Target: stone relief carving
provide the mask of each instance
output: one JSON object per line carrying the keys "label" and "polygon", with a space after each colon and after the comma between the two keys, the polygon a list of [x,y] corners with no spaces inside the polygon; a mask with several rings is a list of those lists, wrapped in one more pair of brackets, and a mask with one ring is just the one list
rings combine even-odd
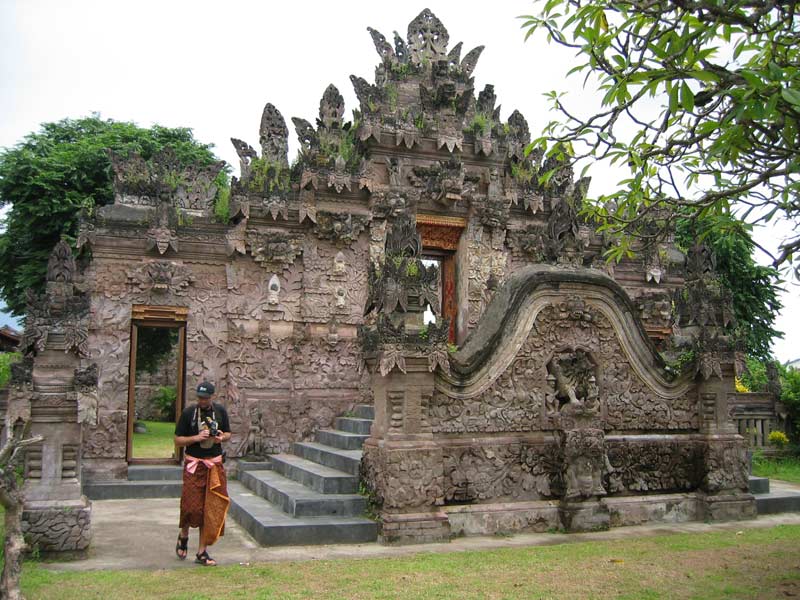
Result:
{"label": "stone relief carving", "polygon": [[442,472],[442,449],[393,450],[381,452],[371,447],[365,447],[362,462],[362,480],[369,483],[371,487],[368,491],[372,502],[384,508],[401,509],[439,505],[444,503],[444,478]]}
{"label": "stone relief carving", "polygon": [[183,264],[170,261],[151,261],[128,271],[128,280],[135,291],[143,294],[183,296],[187,295],[187,289],[194,283],[195,278],[190,269]]}
{"label": "stone relief carving", "polygon": [[565,498],[569,500],[580,498],[589,498],[606,495],[606,491],[602,483],[603,473],[608,461],[605,451],[603,430],[588,428],[564,431],[565,487]]}
{"label": "stone relief carving", "polygon": [[94,362],[83,368],[76,369],[74,374],[75,386],[77,391],[78,413],[78,422],[93,425],[97,425],[98,397],[98,365]]}
{"label": "stone relief carving", "polygon": [[[602,312],[575,296],[557,304],[550,304],[541,310],[528,337],[512,363],[490,387],[475,398],[463,399],[451,398],[440,392],[435,393],[431,407],[432,431],[451,432],[537,431],[558,428],[565,418],[586,417],[610,430],[694,429],[699,426],[699,409],[696,398],[689,394],[673,399],[660,398],[642,382],[634,372],[611,324]],[[493,403],[503,402],[503,410],[492,412]]]}

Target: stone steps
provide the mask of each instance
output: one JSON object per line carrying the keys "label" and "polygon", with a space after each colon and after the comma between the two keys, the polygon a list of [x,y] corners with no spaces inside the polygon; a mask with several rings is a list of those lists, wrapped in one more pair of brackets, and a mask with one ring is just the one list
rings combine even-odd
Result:
{"label": "stone steps", "polygon": [[274,471],[286,478],[302,484],[321,494],[332,494],[353,493],[357,492],[358,486],[357,478],[350,474],[294,455],[284,454],[278,454],[271,457]]}
{"label": "stone steps", "polygon": [[268,500],[288,514],[295,517],[314,516],[362,516],[366,508],[366,498],[358,494],[338,493],[321,493],[307,487],[300,483],[287,479],[276,472],[268,471],[248,471],[241,474],[240,481],[244,486],[258,495]]}
{"label": "stone steps", "polygon": [[133,499],[164,498],[180,498],[182,486],[182,480],[140,480],[128,481],[122,480],[120,481],[107,481],[87,482],[83,483],[83,492],[90,500]]}
{"label": "stone steps", "polygon": [[372,406],[360,405],[355,407],[354,415],[335,419],[335,429],[320,430],[315,433],[315,442],[293,443],[292,454],[277,454],[270,457],[271,469],[239,469],[239,482],[228,482],[231,501],[230,515],[260,543],[267,546],[299,544],[363,543],[376,541],[378,531],[377,523],[362,516],[367,506],[366,498],[358,494],[361,449],[371,427],[373,411]]}
{"label": "stone steps", "polygon": [[[786,512],[800,512],[800,490],[795,486],[778,481],[769,481],[768,479],[767,484],[768,493],[754,493],[758,515],[774,514]],[[753,484],[751,480],[751,490]]]}
{"label": "stone steps", "polygon": [[229,493],[231,500],[230,513],[236,520],[256,541],[265,546],[294,545],[311,545],[341,543],[363,543],[374,542],[377,538],[377,523],[363,517],[344,517],[340,516],[314,517],[292,517],[239,483],[232,480],[229,484]]}
{"label": "stone steps", "polygon": [[352,433],[364,435],[369,435],[371,426],[373,422],[373,419],[368,419],[352,417],[339,417],[335,419],[335,428],[342,431]]}
{"label": "stone steps", "polygon": [[292,449],[294,454],[307,460],[321,464],[350,474],[355,476],[359,475],[360,464],[362,452],[361,450],[344,450],[313,442],[294,443]]}
{"label": "stone steps", "polygon": [[128,481],[182,481],[182,467],[176,464],[167,466],[155,465],[130,465],[128,468]]}
{"label": "stone steps", "polygon": [[365,419],[374,420],[374,405],[367,405],[361,404],[354,407],[353,416],[358,418]]}
{"label": "stone steps", "polygon": [[336,430],[318,430],[315,434],[315,441],[321,444],[345,450],[356,450],[362,448],[364,441],[370,436],[362,434],[358,434]]}

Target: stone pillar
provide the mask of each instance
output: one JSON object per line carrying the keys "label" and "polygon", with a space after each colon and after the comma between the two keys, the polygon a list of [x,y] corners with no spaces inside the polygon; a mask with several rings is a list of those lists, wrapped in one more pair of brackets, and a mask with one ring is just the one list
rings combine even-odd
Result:
{"label": "stone pillar", "polygon": [[[31,547],[43,552],[62,552],[81,553],[88,548],[91,537],[91,504],[81,491],[81,462],[82,428],[79,415],[92,414],[97,408],[86,405],[79,408],[78,398],[96,398],[97,368],[81,369],[82,357],[86,357],[88,298],[78,293],[74,285],[75,265],[69,246],[61,241],[55,248],[48,264],[46,295],[37,298],[32,297],[29,303],[22,349],[26,356],[25,365],[14,373],[13,392],[9,399],[9,412],[16,419],[30,422],[32,435],[42,435],[43,441],[27,450],[24,474],[24,490],[23,531]],[[76,388],[76,377],[81,389]]]}
{"label": "stone pillar", "polygon": [[701,361],[713,362],[713,371],[718,377],[711,376],[698,384],[698,391],[702,422],[701,427],[705,438],[704,473],[701,494],[705,504],[705,517],[709,520],[720,521],[755,518],[757,514],[755,499],[749,491],[749,469],[746,442],[737,432],[728,407],[728,396],[733,392],[734,370],[733,357],[721,352],[708,352],[700,356]]}
{"label": "stone pillar", "polygon": [[367,313],[374,310],[372,324],[361,329],[360,334],[366,361],[372,375],[372,385],[375,402],[375,419],[370,436],[364,445],[362,461],[362,480],[370,494],[372,504],[382,524],[382,540],[387,543],[414,543],[449,540],[449,519],[438,507],[444,503],[443,451],[434,441],[428,418],[428,409],[434,390],[435,371],[439,368],[449,370],[447,347],[449,321],[440,318],[438,323],[423,325],[423,315],[426,305],[438,310],[438,271],[435,266],[426,267],[419,258],[421,242],[413,220],[407,215],[402,215],[395,220],[386,239],[384,263],[370,268],[370,296],[367,303]]}
{"label": "stone pillar", "polygon": [[382,523],[382,540],[386,543],[417,543],[449,540],[450,529],[447,515],[437,507],[443,505],[443,465],[442,450],[434,441],[427,419],[427,407],[433,392],[434,374],[430,371],[427,358],[408,356],[405,360],[405,373],[396,368],[384,377],[376,375],[373,379],[375,403],[375,419],[370,438],[365,442],[362,463],[362,474],[373,500],[380,508],[379,517]]}

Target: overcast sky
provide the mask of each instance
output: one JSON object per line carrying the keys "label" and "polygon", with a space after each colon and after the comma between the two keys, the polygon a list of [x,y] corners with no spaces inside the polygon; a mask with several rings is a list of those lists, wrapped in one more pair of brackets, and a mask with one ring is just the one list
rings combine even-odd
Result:
{"label": "overcast sky", "polygon": [[[542,94],[553,89],[570,90],[573,101],[592,101],[592,93],[580,90],[580,77],[565,82],[564,75],[574,62],[569,53],[546,46],[542,40],[524,42],[516,16],[532,12],[533,4],[527,1],[482,2],[438,0],[425,3],[329,0],[310,2],[139,0],[0,0],[0,147],[12,146],[41,123],[98,112],[105,118],[134,121],[140,125],[186,126],[193,129],[198,140],[214,144],[217,154],[237,169],[238,159],[228,139],[238,137],[258,148],[258,127],[264,103],[271,102],[282,112],[290,129],[290,159],[299,148],[289,117],[317,118],[320,96],[330,82],[337,86],[345,98],[347,116],[357,104],[348,75],[355,74],[374,82],[374,69],[379,60],[366,28],[370,25],[390,39],[395,29],[405,39],[408,24],[426,5],[441,19],[450,34],[450,46],[463,41],[462,56],[475,46],[486,45],[475,72],[476,92],[487,83],[494,84],[503,120],[516,108],[525,115],[534,133],[551,118]],[[796,286],[787,286],[784,310],[778,325],[788,335],[774,347],[781,361],[800,357],[800,293]],[[607,167],[591,171],[593,192],[609,190],[615,176]],[[775,236],[769,230],[757,236],[769,243]]]}

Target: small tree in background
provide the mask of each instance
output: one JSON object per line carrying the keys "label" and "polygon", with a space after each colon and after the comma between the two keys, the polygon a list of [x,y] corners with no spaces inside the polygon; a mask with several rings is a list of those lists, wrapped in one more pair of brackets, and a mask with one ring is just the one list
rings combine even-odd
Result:
{"label": "small tree in background", "polygon": [[[132,123],[101,119],[97,114],[89,117],[43,124],[38,132],[29,134],[13,148],[0,152],[0,206],[11,206],[4,223],[5,231],[0,234],[0,292],[12,314],[23,315],[26,306],[25,294],[28,289],[42,291],[48,256],[55,245],[62,238],[74,244],[81,210],[91,212],[96,208],[113,202],[113,173],[108,151],[124,156],[137,151],[146,161],[165,147],[171,147],[181,164],[208,165],[218,161],[210,146],[196,141],[190,129],[160,127],[142,128]],[[224,196],[227,189],[227,173],[222,171],[215,182],[218,186],[218,194]]]}

